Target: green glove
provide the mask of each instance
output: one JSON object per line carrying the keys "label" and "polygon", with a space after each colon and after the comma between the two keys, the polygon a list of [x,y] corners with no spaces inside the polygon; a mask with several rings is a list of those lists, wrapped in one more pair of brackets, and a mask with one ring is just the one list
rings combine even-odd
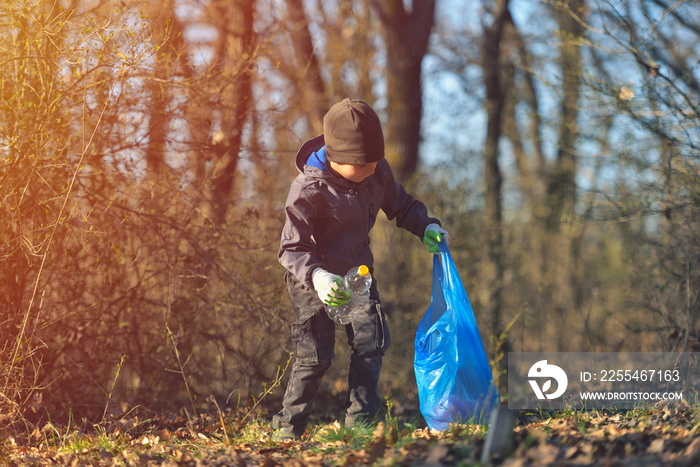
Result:
{"label": "green glove", "polygon": [[439,243],[446,242],[449,246],[449,240],[450,240],[448,232],[440,227],[438,224],[433,223],[428,225],[425,230],[423,239],[423,243],[427,246],[430,253],[436,254],[440,252]]}
{"label": "green glove", "polygon": [[333,285],[330,290],[332,290],[327,296],[325,303],[331,306],[335,307],[347,304],[350,299],[350,292],[345,289],[340,279],[333,280]]}
{"label": "green glove", "polygon": [[350,296],[350,292],[345,289],[342,277],[331,273],[321,268],[317,268],[313,271],[312,278],[313,284],[321,301],[326,304],[335,307],[348,303]]}

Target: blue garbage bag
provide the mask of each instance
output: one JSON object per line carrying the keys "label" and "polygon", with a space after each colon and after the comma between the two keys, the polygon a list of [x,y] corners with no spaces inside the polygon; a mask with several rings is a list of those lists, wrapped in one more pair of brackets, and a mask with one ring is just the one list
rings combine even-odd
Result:
{"label": "blue garbage bag", "polygon": [[493,377],[479,332],[471,305],[448,248],[443,241],[440,245],[440,255],[434,255],[432,296],[430,306],[418,327],[415,342],[415,354],[414,365],[419,395],[421,412],[430,428],[442,431],[452,423],[486,423],[493,408],[500,404],[500,396],[493,381]]}

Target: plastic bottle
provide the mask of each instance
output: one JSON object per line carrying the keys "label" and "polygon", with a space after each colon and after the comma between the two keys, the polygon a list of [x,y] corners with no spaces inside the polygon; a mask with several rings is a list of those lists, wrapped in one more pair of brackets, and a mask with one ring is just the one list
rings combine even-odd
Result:
{"label": "plastic bottle", "polygon": [[352,322],[357,315],[369,302],[369,290],[372,282],[372,278],[366,265],[362,265],[352,269],[344,276],[342,285],[350,294],[350,300],[344,305],[334,307],[326,304],[326,311],[330,318],[338,324],[344,325]]}

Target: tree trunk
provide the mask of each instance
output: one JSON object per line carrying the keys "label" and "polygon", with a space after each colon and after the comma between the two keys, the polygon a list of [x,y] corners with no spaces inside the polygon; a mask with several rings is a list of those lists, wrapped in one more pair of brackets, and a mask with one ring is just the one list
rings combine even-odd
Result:
{"label": "tree trunk", "polygon": [[374,5],[380,16],[387,55],[387,119],[384,125],[385,133],[385,149],[386,157],[392,167],[399,182],[408,184],[416,171],[418,163],[418,149],[420,141],[420,127],[422,114],[421,65],[428,46],[428,41],[434,21],[435,0],[424,0],[413,2],[412,10],[407,10],[402,0],[375,0]]}
{"label": "tree trunk", "polygon": [[558,231],[562,221],[570,221],[573,215],[575,200],[575,178],[577,165],[575,145],[578,134],[578,105],[581,83],[581,54],[580,47],[577,41],[583,32],[582,25],[571,15],[570,11],[578,15],[584,7],[584,0],[568,0],[567,7],[557,8],[556,15],[561,35],[559,48],[560,56],[560,67],[563,79],[562,87],[563,95],[560,110],[560,121],[558,146],[554,171],[549,175],[548,191],[548,198],[549,214],[546,227],[551,231]]}
{"label": "tree trunk", "polygon": [[170,75],[171,59],[174,54],[172,40],[168,35],[167,24],[175,17],[172,0],[168,0],[159,5],[158,9],[152,8],[151,13],[154,18],[153,23],[153,39],[155,43],[162,44],[155,56],[153,73],[147,84],[149,99],[148,143],[145,149],[145,158],[148,176],[155,176],[162,171],[165,165],[166,139],[167,128],[170,118],[167,111],[169,100],[169,93],[168,86],[157,78]]}
{"label": "tree trunk", "polygon": [[[403,183],[410,192],[418,163],[418,153],[422,112],[421,66],[434,20],[435,0],[424,0],[413,2],[413,10],[408,10],[402,0],[373,0],[374,9],[378,11],[382,26],[381,31],[386,48],[386,79],[387,95],[386,120],[384,124],[385,155],[392,168],[398,182]],[[404,251],[409,251],[406,245],[407,241],[416,242],[415,238],[404,235],[387,222],[379,221],[375,228],[378,235],[373,236],[378,248],[374,248],[376,269],[380,271],[387,283],[385,287],[389,292],[389,299],[395,299],[399,304],[406,295],[399,292],[406,282],[408,267]]]}
{"label": "tree trunk", "polygon": [[322,133],[322,121],[328,107],[328,100],[326,96],[326,88],[320,72],[319,62],[315,54],[311,36],[309,29],[309,24],[303,9],[303,0],[288,0],[287,5],[291,28],[290,34],[292,39],[294,52],[297,57],[297,85],[302,96],[298,101],[307,116],[314,135]]}
{"label": "tree trunk", "polygon": [[[485,175],[485,213],[487,229],[489,233],[489,257],[491,264],[492,284],[489,307],[493,335],[498,339],[503,330],[502,326],[504,262],[503,257],[502,196],[502,178],[499,162],[499,142],[501,138],[504,105],[507,91],[504,87],[504,81],[501,77],[502,69],[502,55],[501,51],[506,23],[509,17],[508,0],[499,0],[493,14],[493,23],[484,29],[484,38],[482,54],[484,80],[486,89],[487,131],[484,149]],[[494,377],[498,386],[500,373],[496,371]],[[497,353],[503,349],[492,349]]]}
{"label": "tree trunk", "polygon": [[240,0],[232,4],[213,4],[213,12],[216,16],[221,37],[216,50],[215,72],[220,74],[219,94],[214,96],[217,103],[216,107],[220,116],[218,136],[215,140],[211,152],[213,163],[204,197],[207,213],[213,221],[220,225],[224,223],[234,194],[234,186],[243,139],[244,126],[253,105],[252,98],[252,64],[255,58],[253,22],[254,10],[254,0]]}
{"label": "tree trunk", "polygon": [[557,154],[553,169],[549,171],[546,197],[547,213],[544,220],[543,253],[543,302],[547,304],[544,309],[545,315],[556,328],[554,333],[560,338],[556,344],[558,349],[567,349],[569,345],[566,320],[574,301],[572,283],[575,273],[575,258],[572,252],[572,236],[576,235],[573,224],[576,195],[575,179],[577,167],[576,144],[578,133],[578,106],[581,84],[581,53],[578,40],[583,32],[582,26],[572,15],[580,16],[585,0],[570,0],[556,8],[555,15],[560,30],[559,47],[559,62],[562,75],[562,91],[563,97],[560,108],[560,119]]}

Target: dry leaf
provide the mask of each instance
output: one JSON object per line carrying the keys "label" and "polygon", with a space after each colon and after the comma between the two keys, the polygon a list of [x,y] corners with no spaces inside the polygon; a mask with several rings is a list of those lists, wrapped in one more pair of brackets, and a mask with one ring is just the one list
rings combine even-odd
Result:
{"label": "dry leaf", "polygon": [[439,465],[441,460],[447,456],[449,452],[449,448],[445,445],[441,443],[439,443],[433,447],[424,461],[428,464],[432,464]]}
{"label": "dry leaf", "polygon": [[399,438],[398,435],[398,431],[395,425],[391,424],[389,427],[389,432],[387,438],[388,444],[391,446],[395,445]]}
{"label": "dry leaf", "polygon": [[580,453],[579,448],[576,446],[571,446],[566,449],[564,453],[564,459],[571,459]]}
{"label": "dry leaf", "polygon": [[384,439],[385,435],[385,426],[384,422],[379,422],[376,427],[373,433],[373,439],[376,441],[380,439]]}
{"label": "dry leaf", "polygon": [[666,440],[662,439],[654,439],[650,444],[646,451],[646,452],[650,454],[657,453],[661,453],[664,449],[666,442]]}
{"label": "dry leaf", "polygon": [[[534,449],[535,454],[534,460],[543,465],[548,465],[554,463],[559,453],[559,449],[555,446],[550,444],[545,443]],[[534,451],[531,450],[527,453],[529,454]]]}
{"label": "dry leaf", "polygon": [[685,450],[684,455],[689,456],[697,456],[700,452],[700,439],[696,438],[689,444]]}

